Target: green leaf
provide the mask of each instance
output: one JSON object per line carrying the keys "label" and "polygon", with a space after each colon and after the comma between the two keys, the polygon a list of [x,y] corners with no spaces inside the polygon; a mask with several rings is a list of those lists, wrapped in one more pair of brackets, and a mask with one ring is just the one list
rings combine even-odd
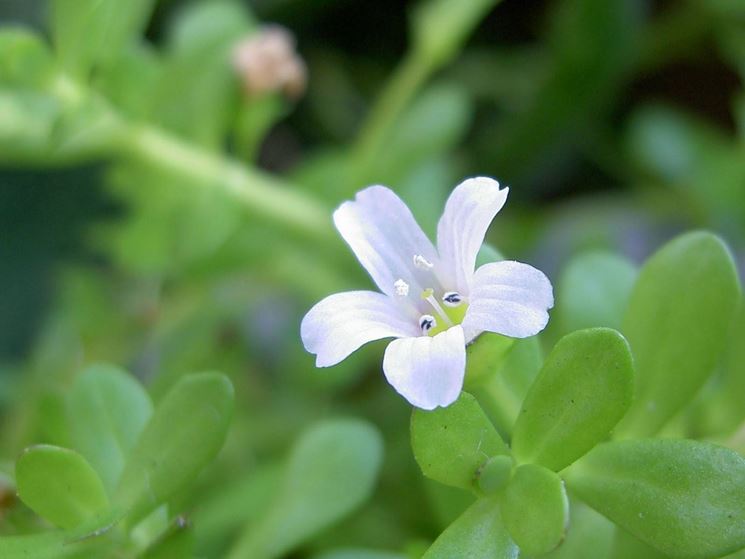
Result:
{"label": "green leaf", "polygon": [[507,450],[502,440],[474,397],[464,391],[456,402],[447,407],[429,411],[414,409],[411,421],[411,442],[414,455],[424,475],[447,485],[473,490],[478,469],[491,457],[500,454],[507,454]]}
{"label": "green leaf", "polygon": [[558,546],[562,541],[569,522],[569,506],[563,482],[555,473],[541,466],[533,464],[524,464],[517,468],[504,493],[500,500],[501,510],[505,525],[512,538],[523,553],[530,555],[538,555],[549,552]]}
{"label": "green leaf", "polygon": [[510,439],[524,399],[538,374],[543,362],[543,355],[538,336],[525,339],[515,340],[501,367],[498,372],[484,379],[485,381],[471,388],[478,401],[505,440]]}
{"label": "green leaf", "polygon": [[[590,559],[607,558],[613,543],[613,538],[616,528],[614,524],[591,508],[576,499],[570,499],[570,525],[565,539],[558,548],[551,552],[540,557],[544,559]],[[628,555],[621,559],[641,559],[634,555]]]}
{"label": "green leaf", "polygon": [[152,404],[149,396],[141,385],[131,376],[117,367],[105,364],[97,364],[89,367],[77,377],[70,393],[68,415],[73,446],[84,456],[98,472],[108,492],[112,494],[121,475],[128,455],[152,413]]}
{"label": "green leaf", "polygon": [[567,482],[571,490],[592,507],[641,540],[668,555],[685,559],[714,558],[745,547],[745,460],[734,451],[708,443],[686,440],[662,439],[608,442],[598,446],[568,471]]}
{"label": "green leaf", "polygon": [[613,253],[593,251],[581,254],[572,259],[560,277],[557,288],[557,304],[556,313],[560,323],[562,332],[570,332],[581,329],[595,327],[605,327],[620,329],[622,320],[634,282],[637,276],[637,270],[628,260]]}
{"label": "green leaf", "polygon": [[718,237],[706,232],[693,232],[676,238],[661,249],[644,265],[633,291],[623,327],[634,354],[637,376],[635,399],[628,413],[617,428],[617,434],[622,437],[649,436],[655,434],[669,419],[692,399],[711,374],[725,346],[729,329],[740,298],[740,288],[736,268],[727,247]]}
{"label": "green leaf", "polygon": [[214,459],[223,444],[230,422],[233,406],[233,386],[225,375],[213,372],[186,375],[170,390],[158,405],[130,454],[116,492],[115,502],[128,511],[130,523],[135,523],[194,480],[201,470]]}
{"label": "green leaf", "polygon": [[3,85],[26,86],[43,86],[51,76],[53,68],[53,62],[51,54],[41,38],[32,31],[21,28],[8,27],[0,29],[0,81]]}
{"label": "green leaf", "polygon": [[492,494],[498,492],[506,486],[511,477],[514,464],[511,457],[506,455],[498,455],[489,459],[477,473],[479,488],[486,494]]}
{"label": "green leaf", "polygon": [[466,374],[465,381],[468,387],[476,386],[488,380],[491,376],[495,375],[504,364],[514,344],[515,339],[488,332],[484,332],[475,340],[466,347],[467,358],[466,363]]}
{"label": "green leaf", "polygon": [[0,537],[0,556],[4,559],[60,559],[74,557],[82,559],[86,557],[97,557],[98,555],[91,554],[91,549],[96,543],[89,539],[71,543],[69,533],[62,530],[42,533],[16,536],[8,536]]}
{"label": "green leaf", "polygon": [[268,559],[282,556],[310,537],[343,518],[367,499],[372,491],[381,464],[383,448],[381,437],[373,426],[363,421],[347,419],[327,421],[314,426],[303,435],[293,448],[285,474],[284,482],[270,510],[264,514],[258,523],[254,522],[228,556],[234,559]]}
{"label": "green leaf", "polygon": [[476,502],[442,533],[421,559],[452,559],[457,558],[480,559],[517,559],[519,552],[518,548],[513,542],[503,525],[498,502],[495,498],[483,498]]}
{"label": "green leaf", "polygon": [[632,557],[635,559],[668,559],[666,555],[642,542],[624,530],[616,527],[615,534],[609,556],[610,559],[626,559]]}
{"label": "green leaf", "polygon": [[124,46],[140,34],[146,25],[155,4],[155,0],[130,0],[123,2],[119,0],[52,0],[51,7],[53,41],[62,65],[78,77],[85,77],[94,65],[107,62],[116,57]]}
{"label": "green leaf", "polygon": [[40,516],[57,526],[66,529],[72,529],[107,512],[109,505],[104,487],[96,472],[80,454],[68,449],[47,445],[39,445],[27,448],[16,463],[16,480],[19,497],[30,508]]}
{"label": "green leaf", "polygon": [[407,559],[406,555],[392,552],[361,549],[344,549],[342,550],[337,550],[325,553],[315,557],[315,559]]}
{"label": "green leaf", "polygon": [[190,558],[194,556],[193,550],[194,546],[194,532],[190,525],[182,518],[178,518],[174,524],[169,527],[153,545],[149,547],[143,555],[141,559],[161,559]]}
{"label": "green leaf", "polygon": [[562,470],[608,436],[631,404],[634,381],[632,357],[626,340],[616,330],[597,328],[578,331],[566,336],[559,341],[547,358],[541,371],[527,395],[515,427],[512,443],[513,453],[518,462],[535,462],[555,471]]}

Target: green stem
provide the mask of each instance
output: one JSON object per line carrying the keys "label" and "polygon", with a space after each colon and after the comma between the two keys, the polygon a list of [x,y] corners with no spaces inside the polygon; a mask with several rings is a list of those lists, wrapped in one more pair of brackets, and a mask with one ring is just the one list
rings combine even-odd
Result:
{"label": "green stem", "polygon": [[384,145],[389,133],[420,88],[427,80],[435,68],[414,50],[405,57],[397,68],[373,107],[361,130],[354,153],[356,177],[364,181],[367,175],[373,167],[375,159]]}
{"label": "green stem", "polygon": [[318,237],[330,237],[333,233],[330,224],[330,211],[315,199],[274,177],[255,169],[251,169],[231,159],[205,151],[159,129],[151,126],[130,126],[122,137],[125,154],[174,173],[195,179],[206,187],[221,189],[241,202],[248,208],[270,219],[303,233]]}
{"label": "green stem", "polygon": [[315,199],[279,178],[242,164],[236,160],[205,150],[155,126],[134,123],[121,114],[101,96],[63,74],[51,83],[51,91],[69,107],[88,102],[96,102],[105,108],[100,119],[116,126],[110,125],[112,141],[110,149],[113,155],[134,158],[166,171],[198,180],[185,182],[223,190],[244,205],[247,209],[296,231],[314,238],[331,238],[333,234],[329,209]]}

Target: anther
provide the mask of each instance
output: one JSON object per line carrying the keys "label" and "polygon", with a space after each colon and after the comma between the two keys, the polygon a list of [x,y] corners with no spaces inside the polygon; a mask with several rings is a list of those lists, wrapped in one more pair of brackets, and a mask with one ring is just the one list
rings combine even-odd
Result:
{"label": "anther", "polygon": [[409,284],[404,281],[404,280],[400,278],[395,281],[393,285],[395,290],[396,295],[400,297],[404,297],[408,296],[410,288]]}
{"label": "anther", "polygon": [[420,317],[419,322],[420,327],[423,333],[425,334],[438,325],[434,316],[425,314]]}
{"label": "anther", "polygon": [[442,300],[445,305],[449,307],[456,307],[460,305],[463,301],[463,297],[459,293],[455,292],[447,292],[443,295]]}
{"label": "anther", "polygon": [[434,267],[433,263],[426,259],[424,256],[418,254],[413,256],[413,262],[416,267],[423,270],[429,271]]}

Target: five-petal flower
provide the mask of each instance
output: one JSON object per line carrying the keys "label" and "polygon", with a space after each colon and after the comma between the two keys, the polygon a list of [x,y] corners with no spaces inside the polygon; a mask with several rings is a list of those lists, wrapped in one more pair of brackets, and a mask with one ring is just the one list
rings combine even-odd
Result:
{"label": "five-petal flower", "polygon": [[315,364],[321,368],[337,364],[365,343],[384,338],[396,338],[387,347],[383,361],[383,371],[389,383],[414,406],[425,409],[448,405],[456,400],[462,389],[466,363],[465,346],[485,331],[516,338],[525,338],[539,333],[548,323],[548,311],[553,305],[552,285],[543,273],[529,265],[513,261],[503,261],[486,264],[476,269],[476,258],[489,225],[506,201],[508,190],[489,177],[465,179],[450,195],[437,228],[437,249],[427,238],[402,200],[387,187],[371,186],[359,192],[354,200],[343,203],[334,213],[334,224],[382,293],[367,291],[344,292],[328,296],[311,308],[302,321],[301,336],[306,349],[317,356]]}

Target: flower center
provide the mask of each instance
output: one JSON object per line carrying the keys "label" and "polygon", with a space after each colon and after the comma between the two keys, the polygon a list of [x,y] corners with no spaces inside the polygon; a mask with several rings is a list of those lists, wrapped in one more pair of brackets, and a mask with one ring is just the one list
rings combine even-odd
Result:
{"label": "flower center", "polygon": [[[466,297],[458,292],[444,290],[439,279],[434,272],[435,264],[422,255],[417,254],[413,256],[414,271],[410,280],[414,280],[412,285],[402,278],[397,279],[393,285],[395,296],[403,303],[413,305],[419,313],[418,325],[423,334],[433,336],[448,329],[454,325],[462,323],[468,307]],[[422,285],[434,285],[424,289],[420,293],[420,301],[416,302],[416,290],[409,299],[411,288],[420,289]]]}

